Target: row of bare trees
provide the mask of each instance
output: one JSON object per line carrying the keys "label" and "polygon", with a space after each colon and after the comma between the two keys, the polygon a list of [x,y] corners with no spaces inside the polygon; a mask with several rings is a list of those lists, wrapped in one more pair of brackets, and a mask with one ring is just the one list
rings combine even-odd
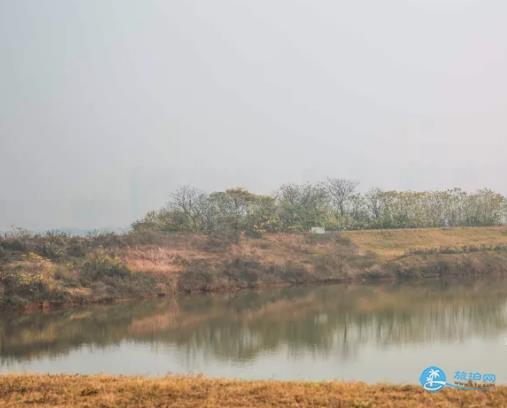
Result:
{"label": "row of bare trees", "polygon": [[469,193],[457,188],[444,191],[421,192],[409,191],[385,191],[375,188],[363,193],[357,192],[358,182],[335,178],[318,183],[294,184],[283,184],[274,195],[260,195],[238,188],[208,194],[190,186],[179,187],[172,195],[166,208],[148,213],[144,218],[133,225],[134,229],[153,229],[167,231],[203,232],[230,231],[243,231],[249,233],[306,231],[316,225],[330,230],[396,228],[409,228],[500,225],[506,222],[507,202],[505,197],[486,188],[473,193]]}

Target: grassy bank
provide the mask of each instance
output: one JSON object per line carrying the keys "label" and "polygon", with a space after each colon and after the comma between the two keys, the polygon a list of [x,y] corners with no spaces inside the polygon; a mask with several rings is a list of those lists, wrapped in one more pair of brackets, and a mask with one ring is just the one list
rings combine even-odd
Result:
{"label": "grassy bank", "polygon": [[192,407],[200,406],[215,407],[387,407],[485,407],[504,407],[507,403],[507,387],[498,387],[490,392],[447,390],[432,394],[425,391],[419,386],[369,385],[361,383],[323,382],[319,383],[303,382],[213,380],[200,377],[171,377],[155,379],[137,377],[8,375],[0,377],[0,401],[4,407],[28,406],[33,407]]}
{"label": "grassy bank", "polygon": [[93,237],[70,237],[58,234],[5,236],[0,241],[0,304],[2,308],[43,308],[55,305],[93,303],[158,296],[170,296],[176,293],[208,292],[281,285],[334,282],[359,282],[363,281],[503,275],[507,273],[507,227],[478,227],[473,228],[352,231],[320,235],[304,234],[267,234],[257,238],[242,235],[212,236],[186,234],[138,233],[119,235],[110,234]]}

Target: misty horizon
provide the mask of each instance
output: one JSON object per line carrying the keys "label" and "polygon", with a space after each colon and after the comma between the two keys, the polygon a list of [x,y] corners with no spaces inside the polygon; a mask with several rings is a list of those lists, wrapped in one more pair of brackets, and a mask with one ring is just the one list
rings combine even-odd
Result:
{"label": "misty horizon", "polygon": [[[173,191],[168,193],[166,200],[162,204],[157,207],[148,209],[137,217],[132,220],[129,224],[123,225],[79,226],[72,225],[52,226],[38,229],[28,228],[22,225],[17,225],[11,224],[8,228],[0,229],[0,232],[5,232],[14,231],[18,229],[35,232],[57,231],[66,232],[73,234],[84,235],[95,232],[125,232],[131,229],[133,223],[140,220],[148,213],[152,211],[157,211],[168,207],[173,193],[182,187],[188,187],[193,189],[206,195],[215,192],[202,189],[197,186],[185,185],[187,186],[180,185]],[[287,183],[282,183],[278,188],[268,192],[261,192],[253,191],[244,186],[230,186],[223,189],[225,191],[239,189],[248,191],[254,194],[264,195],[274,197],[277,193],[279,188],[288,185],[293,185],[294,183],[289,182]],[[397,190],[387,190],[381,189],[376,186],[365,188],[356,180],[350,180],[357,183],[355,192],[363,194],[376,189],[387,192]],[[455,186],[440,190],[432,190],[435,191],[449,191],[457,189],[467,193],[475,193],[481,190],[492,190],[486,187],[481,188],[474,190],[468,190]],[[321,184],[322,180],[308,181],[298,184],[299,186],[308,185],[317,185]],[[401,191],[410,192],[415,192],[416,190],[407,189]],[[104,211],[104,208],[96,207],[98,212]],[[134,203],[130,202],[131,206],[135,205],[135,199]],[[419,192],[431,192],[429,191],[417,191]]]}
{"label": "misty horizon", "polygon": [[126,227],[149,211],[163,207],[177,186],[190,184],[209,192],[238,186],[256,193],[270,194],[284,183],[314,182],[331,176],[357,180],[361,191],[376,187],[386,190],[440,190],[456,187],[471,191],[486,187],[507,196],[506,175],[507,125],[505,118],[507,82],[506,3],[499,1],[401,1],[340,3],[328,1],[243,2],[220,0],[210,3],[144,1],[81,2],[58,0],[38,2],[0,0],[1,93],[0,105],[0,232],[16,226],[38,231],[63,228],[94,229]]}

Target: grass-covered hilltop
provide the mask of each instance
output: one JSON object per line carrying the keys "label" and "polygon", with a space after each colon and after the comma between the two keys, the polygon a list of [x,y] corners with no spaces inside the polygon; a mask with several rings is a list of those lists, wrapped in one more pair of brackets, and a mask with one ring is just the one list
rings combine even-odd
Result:
{"label": "grass-covered hilltop", "polygon": [[[377,280],[413,279],[506,274],[507,270],[506,198],[487,189],[471,194],[457,189],[441,192],[386,192],[375,189],[365,194],[355,193],[356,184],[346,180],[330,180],[314,185],[284,185],[272,196],[255,195],[241,188],[206,194],[189,187],[178,188],[166,208],[148,214],[124,234],[99,234],[82,237],[58,233],[34,234],[19,230],[0,236],[0,307],[25,309],[173,295],[179,293],[232,290],[272,285]],[[312,234],[308,232],[313,227],[326,228],[326,234]]]}

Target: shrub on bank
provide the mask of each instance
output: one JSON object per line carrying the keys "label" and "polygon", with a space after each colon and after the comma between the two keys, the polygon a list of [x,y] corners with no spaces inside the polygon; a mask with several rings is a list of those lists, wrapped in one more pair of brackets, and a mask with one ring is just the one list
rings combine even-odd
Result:
{"label": "shrub on bank", "polygon": [[98,250],[87,255],[84,260],[79,270],[81,282],[87,284],[94,281],[106,281],[129,278],[131,274],[130,270],[117,258],[109,255],[103,250]]}

